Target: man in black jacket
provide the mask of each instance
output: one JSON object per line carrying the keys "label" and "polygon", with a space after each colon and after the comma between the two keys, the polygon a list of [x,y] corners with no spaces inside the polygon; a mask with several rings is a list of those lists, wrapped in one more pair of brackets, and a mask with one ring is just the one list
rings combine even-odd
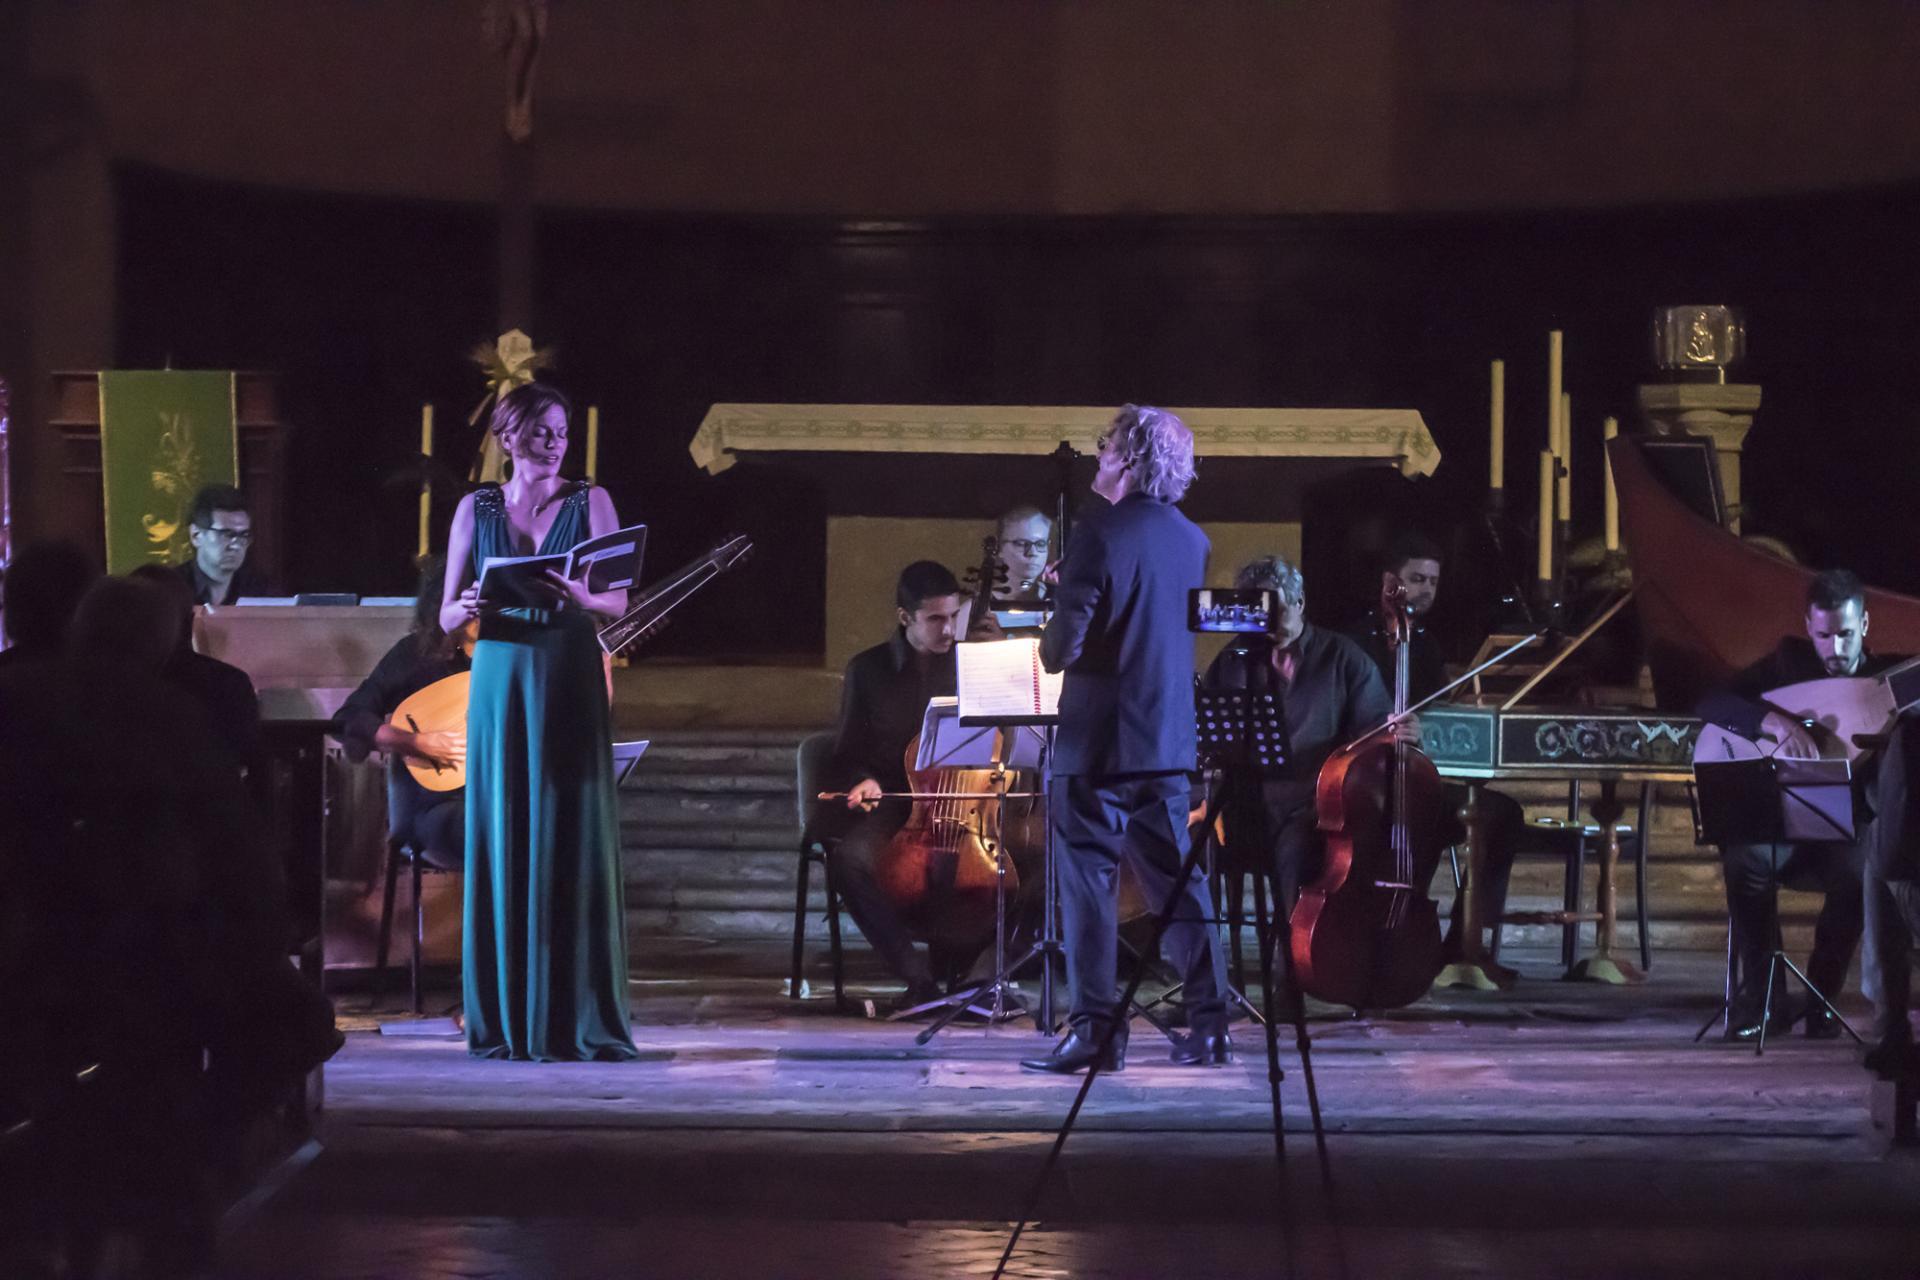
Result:
{"label": "man in black jacket", "polygon": [[1224,1001],[1225,977],[1207,886],[1200,875],[1175,883],[1188,849],[1188,773],[1195,765],[1192,638],[1185,628],[1187,592],[1204,584],[1209,545],[1206,536],[1174,506],[1194,478],[1192,434],[1179,418],[1155,407],[1125,406],[1100,438],[1094,491],[1110,504],[1087,513],[1074,528],[1057,578],[1056,611],[1041,640],[1041,659],[1051,671],[1064,671],[1058,728],[1051,765],[1053,815],[1072,1000],[1069,1033],[1049,1056],[1021,1062],[1030,1070],[1071,1074],[1099,1062],[1104,1070],[1123,1069],[1127,1027],[1116,1006],[1117,889],[1120,860],[1130,858],[1151,903],[1177,892],[1183,898],[1163,941],[1167,956],[1183,975],[1191,1034],[1172,1055],[1182,1065],[1209,1065],[1229,1061]]}
{"label": "man in black jacket", "polygon": [[[1730,920],[1730,981],[1734,991],[1728,1036],[1742,1041],[1760,1035],[1768,956],[1776,937],[1775,899],[1779,885],[1826,894],[1806,969],[1810,981],[1830,999],[1838,994],[1863,930],[1862,872],[1872,834],[1869,808],[1862,808],[1856,841],[1725,846],[1721,849]],[[1869,622],[1862,585],[1853,573],[1835,569],[1818,575],[1808,589],[1804,637],[1784,637],[1774,652],[1741,672],[1726,686],[1703,697],[1694,714],[1788,758],[1817,758],[1821,752],[1805,726],[1764,701],[1768,691],[1788,685],[1831,677],[1878,675],[1898,660],[1869,653],[1865,644]],[[1831,1014],[1816,1005],[1808,1015],[1807,1034],[1817,1039],[1838,1036],[1840,1029]],[[1777,1001],[1770,1035],[1791,1026],[1805,1006]],[[1876,998],[1880,987],[1871,940],[1862,967],[1864,993]],[[1870,791],[1878,779],[1872,771],[1860,780],[1862,792]]]}
{"label": "man in black jacket", "polygon": [[1320,769],[1334,752],[1384,723],[1392,712],[1391,699],[1372,660],[1353,638],[1305,621],[1305,576],[1284,557],[1269,554],[1242,566],[1235,581],[1240,588],[1273,590],[1281,603],[1273,635],[1247,635],[1219,653],[1202,682],[1208,688],[1279,695],[1287,738],[1287,759],[1258,778],[1257,792],[1243,785],[1251,779],[1237,779],[1224,821],[1231,849],[1265,858],[1276,879],[1279,914],[1289,916],[1301,886],[1319,875],[1325,842],[1318,829],[1314,790]]}

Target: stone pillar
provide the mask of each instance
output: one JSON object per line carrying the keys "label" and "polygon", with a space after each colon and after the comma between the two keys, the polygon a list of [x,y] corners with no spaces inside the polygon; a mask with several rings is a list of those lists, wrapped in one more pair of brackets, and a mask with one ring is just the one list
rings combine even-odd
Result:
{"label": "stone pillar", "polygon": [[1761,400],[1761,387],[1756,384],[1686,382],[1645,384],[1639,387],[1639,406],[1649,434],[1673,436],[1692,435],[1710,438],[1714,442],[1722,492],[1732,532],[1741,531],[1741,451]]}

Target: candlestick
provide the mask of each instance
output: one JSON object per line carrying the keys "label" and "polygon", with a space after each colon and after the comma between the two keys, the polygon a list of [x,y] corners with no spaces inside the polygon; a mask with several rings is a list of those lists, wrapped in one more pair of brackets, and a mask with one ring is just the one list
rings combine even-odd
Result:
{"label": "candlestick", "polygon": [[[1605,551],[1612,552],[1619,550],[1619,508],[1609,448],[1603,455],[1605,472],[1605,495],[1604,518]],[[1618,420],[1610,415],[1603,420],[1603,440],[1609,444],[1618,436]]]}
{"label": "candlestick", "polygon": [[1564,454],[1563,424],[1560,416],[1563,387],[1563,332],[1557,329],[1549,331],[1548,398],[1548,447],[1558,459]]}
{"label": "candlestick", "polygon": [[1560,422],[1560,447],[1557,512],[1559,521],[1570,522],[1571,470],[1571,427],[1572,415],[1570,394],[1563,393],[1561,399]]}
{"label": "candlestick", "polygon": [[428,555],[430,545],[431,479],[426,469],[432,455],[433,427],[434,410],[432,404],[423,404],[421,412],[421,444],[422,476],[418,515],[418,557],[423,559]]}
{"label": "candlestick", "polygon": [[597,463],[599,428],[599,411],[597,405],[588,407],[587,416],[587,436],[585,470],[586,477],[591,484],[597,480]]}
{"label": "candlestick", "polygon": [[1490,437],[1489,484],[1491,490],[1500,491],[1504,486],[1504,427],[1505,405],[1504,360],[1494,359],[1490,367]]}
{"label": "candlestick", "polygon": [[1551,450],[1542,450],[1539,456],[1538,532],[1537,545],[1537,578],[1543,584],[1550,583],[1553,577],[1554,498],[1556,460]]}

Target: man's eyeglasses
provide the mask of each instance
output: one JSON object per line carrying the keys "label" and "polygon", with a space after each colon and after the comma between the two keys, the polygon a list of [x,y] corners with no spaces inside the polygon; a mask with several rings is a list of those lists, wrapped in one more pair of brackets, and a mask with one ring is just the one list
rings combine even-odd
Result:
{"label": "man's eyeglasses", "polygon": [[254,536],[252,530],[236,530],[206,526],[195,526],[203,533],[211,535],[218,539],[223,545],[233,547],[242,547],[250,544]]}
{"label": "man's eyeglasses", "polygon": [[999,545],[1003,548],[1019,550],[1022,554],[1031,555],[1046,550],[1050,545],[1050,539],[1002,539]]}

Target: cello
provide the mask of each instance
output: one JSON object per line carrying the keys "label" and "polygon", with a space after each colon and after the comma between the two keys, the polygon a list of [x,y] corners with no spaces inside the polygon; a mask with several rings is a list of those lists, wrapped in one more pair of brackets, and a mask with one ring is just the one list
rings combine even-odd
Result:
{"label": "cello", "polygon": [[[1436,767],[1424,753],[1389,730],[1370,734],[1336,752],[1321,769],[1316,782],[1316,815],[1327,846],[1322,876],[1302,890],[1291,916],[1290,953],[1301,992],[1322,1000],[1358,1008],[1401,1008],[1428,992],[1442,967],[1442,942],[1436,903],[1426,894],[1440,855],[1444,792]],[[1382,623],[1395,658],[1394,716],[1403,717],[1409,705],[1411,617],[1398,583],[1381,594]]]}

